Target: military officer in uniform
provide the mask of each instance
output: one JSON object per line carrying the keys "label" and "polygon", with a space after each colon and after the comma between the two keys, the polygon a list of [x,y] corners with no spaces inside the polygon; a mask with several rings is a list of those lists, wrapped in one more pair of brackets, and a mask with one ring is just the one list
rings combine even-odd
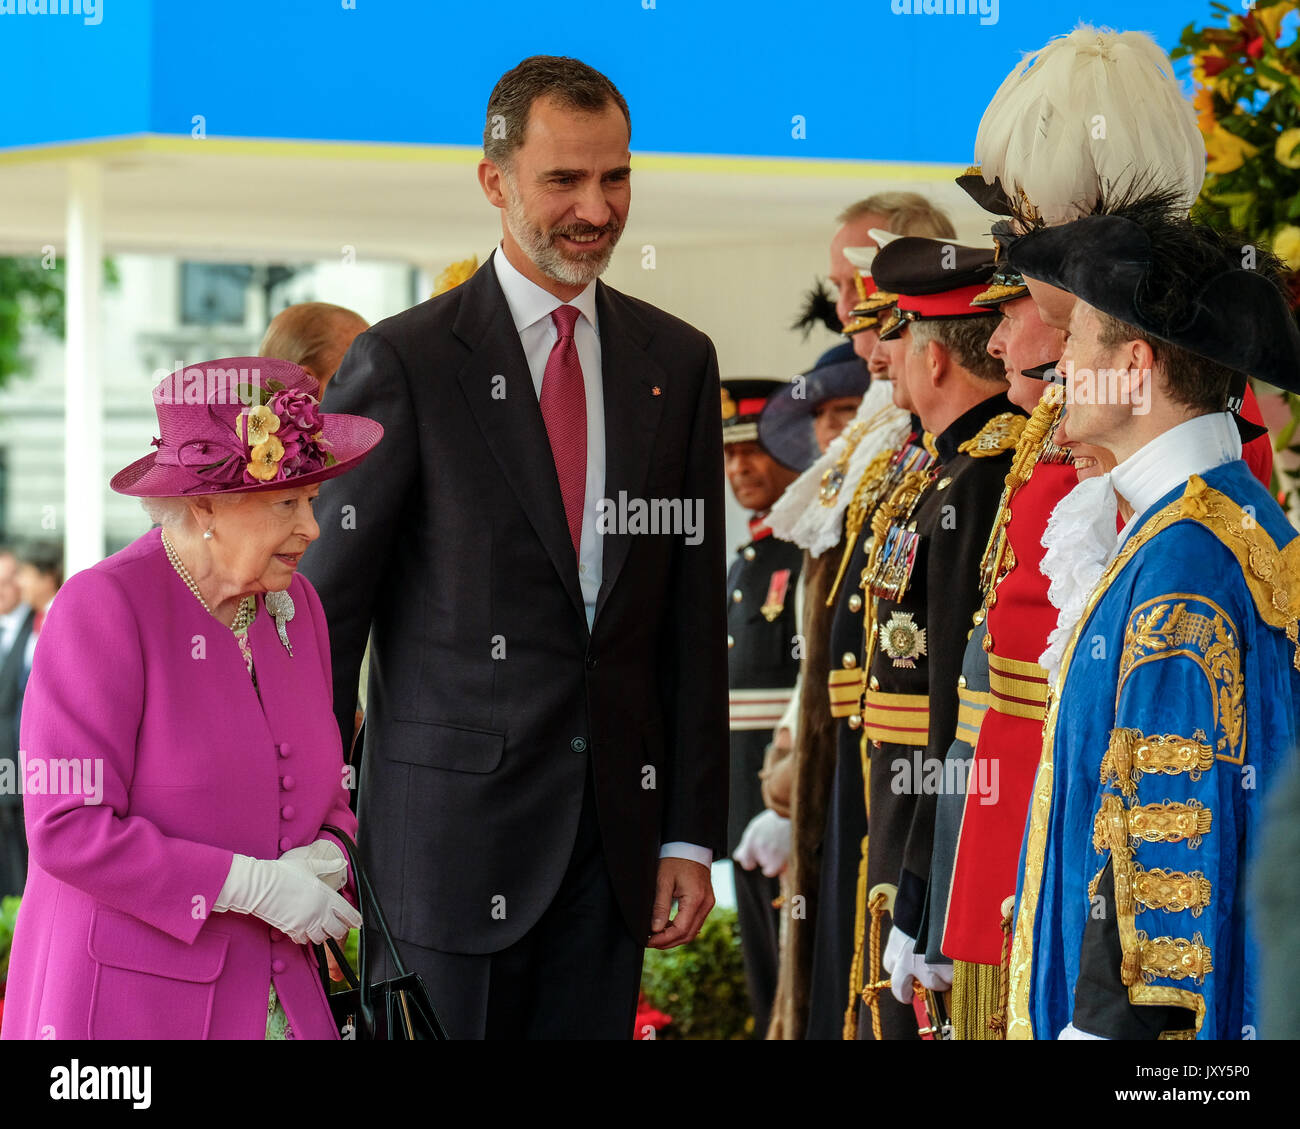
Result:
{"label": "military officer in uniform", "polygon": [[[751,819],[765,810],[759,775],[774,730],[788,706],[799,671],[795,594],[802,558],[800,548],[774,537],[765,522],[768,511],[798,474],[774,458],[759,440],[758,417],[769,398],[788,383],[778,378],[740,378],[721,381],[725,473],[736,500],[751,513],[748,542],[742,546],[727,575],[727,600],[731,760],[728,832],[728,852],[736,851]],[[779,910],[772,904],[780,895],[779,880],[755,868],[733,867],[746,979],[759,1037],[766,1032],[776,983],[779,957]]]}
{"label": "military officer in uniform", "polygon": [[[974,614],[980,605],[980,565],[1015,445],[1026,419],[1007,399],[1003,367],[985,351],[998,317],[970,302],[986,289],[995,268],[993,249],[968,248],[937,240],[904,238],[885,246],[873,266],[876,286],[899,295],[895,314],[880,332],[896,378],[924,430],[893,458],[870,508],[872,547],[864,562],[851,564],[848,600],[856,593],[862,605],[860,650],[845,644],[842,668],[860,667],[861,710],[845,720],[853,739],[862,741],[866,812],[869,829],[858,886],[856,943],[844,1033],[852,1037],[855,1014],[859,1038],[917,1038],[918,1024],[932,1028],[944,1018],[943,991],[951,981],[946,969],[926,962],[926,899],[937,796],[945,788],[944,759],[958,729],[958,682]],[[881,941],[888,926],[882,969],[871,967],[871,932]],[[928,1017],[913,1008],[913,983],[925,989]],[[877,886],[896,886],[893,906]],[[892,992],[882,991],[883,973],[889,973]],[[857,1010],[859,997],[871,1006]]]}

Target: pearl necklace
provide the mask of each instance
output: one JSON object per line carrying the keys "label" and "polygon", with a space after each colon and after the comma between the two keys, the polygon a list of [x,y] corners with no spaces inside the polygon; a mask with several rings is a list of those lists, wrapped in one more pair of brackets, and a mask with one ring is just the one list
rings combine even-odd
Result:
{"label": "pearl necklace", "polygon": [[[161,536],[163,545],[169,561],[177,573],[208,613],[213,615],[212,611],[186,567],[181,561],[174,546],[164,531]],[[250,596],[241,601],[240,608],[230,630],[237,634],[247,629],[255,613],[255,599]]]}

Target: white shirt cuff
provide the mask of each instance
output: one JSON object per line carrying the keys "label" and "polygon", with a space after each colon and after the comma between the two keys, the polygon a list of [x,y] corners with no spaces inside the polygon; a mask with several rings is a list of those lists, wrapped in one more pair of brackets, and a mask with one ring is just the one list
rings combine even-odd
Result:
{"label": "white shirt cuff", "polygon": [[713,853],[710,849],[685,842],[672,842],[661,845],[659,858],[681,858],[696,862],[706,867],[711,867],[713,860]]}

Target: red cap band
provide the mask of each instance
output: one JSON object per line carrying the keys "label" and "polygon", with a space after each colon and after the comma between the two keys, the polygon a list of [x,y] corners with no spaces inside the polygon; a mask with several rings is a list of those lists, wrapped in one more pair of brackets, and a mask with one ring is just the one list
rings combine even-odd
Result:
{"label": "red cap band", "polygon": [[[918,296],[900,295],[897,305],[900,311],[915,313],[922,318],[934,318],[968,316],[972,314],[972,300],[987,289],[987,282],[935,294]],[[974,306],[974,312],[987,307]],[[996,309],[988,308],[991,313]]]}

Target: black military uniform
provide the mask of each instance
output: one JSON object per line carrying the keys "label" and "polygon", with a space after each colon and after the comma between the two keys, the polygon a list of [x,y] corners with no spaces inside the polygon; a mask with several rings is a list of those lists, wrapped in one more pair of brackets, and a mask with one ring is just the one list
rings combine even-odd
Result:
{"label": "black military uniform", "polygon": [[[734,852],[748,823],[765,808],[758,774],[775,728],[787,708],[799,671],[795,594],[803,553],[797,546],[774,537],[757,514],[750,521],[750,540],[742,546],[727,575],[731,761],[727,851]],[[766,1032],[777,981],[779,954],[779,910],[772,905],[780,895],[779,879],[765,877],[759,869],[746,871],[737,864],[733,868],[746,977],[758,1035]],[[758,441],[757,415],[768,395],[786,383],[775,380],[740,379],[723,381],[723,444]]]}
{"label": "black military uniform", "polygon": [[[880,920],[882,942],[893,925],[910,938],[922,937],[938,795],[950,784],[944,777],[945,758],[957,732],[962,664],[974,616],[982,604],[981,561],[999,505],[1003,485],[1025,418],[991,380],[989,397],[971,407],[935,436],[927,436],[903,461],[908,468],[873,517],[876,551],[862,585],[868,600],[864,701],[860,722],[869,763],[868,807],[871,823],[865,885],[868,895],[881,883],[897,884],[896,904]],[[987,316],[991,311],[971,310],[971,303],[995,270],[992,251],[965,250],[934,240],[902,239],[888,246],[877,259],[877,281],[900,293],[897,322],[882,331],[882,338],[899,335],[918,320]],[[880,993],[878,1023],[866,1007],[859,1014],[859,1037],[917,1038],[915,1014],[886,993]]]}
{"label": "black military uniform", "polygon": [[836,740],[835,763],[821,852],[821,895],[818,904],[806,1039],[842,1039],[846,1004],[855,949],[855,916],[862,844],[868,830],[861,759],[860,708],[865,599],[859,587],[872,545],[870,515],[885,480],[882,467],[868,467],[863,479],[848,486],[863,498],[846,513],[847,532],[834,599],[829,636],[829,695]]}

